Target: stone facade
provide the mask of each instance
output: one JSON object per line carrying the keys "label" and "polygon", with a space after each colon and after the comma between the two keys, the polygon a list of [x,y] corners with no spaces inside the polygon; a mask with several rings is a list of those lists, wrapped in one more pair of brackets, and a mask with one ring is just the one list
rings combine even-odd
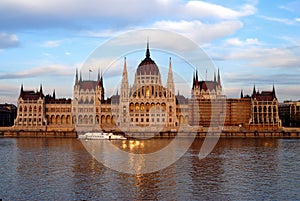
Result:
{"label": "stone facade", "polygon": [[18,112],[13,126],[20,130],[55,131],[76,131],[81,132],[102,130],[111,131],[136,132],[173,132],[179,129],[187,131],[201,131],[204,127],[232,128],[256,130],[275,130],[281,128],[281,123],[278,113],[278,103],[274,89],[268,92],[256,92],[254,87],[252,96],[244,96],[241,92],[241,97],[236,99],[228,98],[223,95],[219,69],[212,80],[199,80],[197,70],[193,77],[191,93],[191,99],[179,94],[175,95],[175,87],[173,77],[172,62],[170,57],[166,84],[162,85],[160,70],[150,55],[149,44],[147,44],[146,55],[137,68],[132,86],[130,86],[128,79],[126,57],[124,61],[120,92],[105,99],[105,90],[102,76],[98,70],[98,80],[83,80],[81,74],[76,70],[73,92],[73,99],[57,99],[54,94],[44,96],[41,86],[39,91],[24,91],[22,84],[18,101]]}
{"label": "stone facade", "polygon": [[151,58],[149,49],[147,45],[146,57],[139,65],[136,71],[133,87],[129,88],[129,86],[126,65],[126,58],[124,61],[124,65],[122,78],[120,99],[117,125],[123,128],[123,130],[136,132],[151,131],[157,132],[165,130],[169,131],[176,128],[179,124],[179,121],[176,115],[176,105],[175,88],[173,79],[172,64],[170,58],[167,85],[166,87],[163,86],[161,80],[161,75],[159,69],[155,63]]}
{"label": "stone facade", "polygon": [[300,127],[300,101],[284,101],[283,103],[279,104],[279,116],[282,121],[282,126],[289,127]]}
{"label": "stone facade", "polygon": [[20,91],[20,95],[18,99],[18,110],[16,119],[14,124],[16,128],[20,128],[22,130],[32,130],[30,129],[37,130],[46,130],[47,120],[46,121],[45,108],[45,100],[42,88],[42,86],[40,86],[40,90],[38,91],[27,91],[23,90],[23,84]]}
{"label": "stone facade", "polygon": [[71,106],[72,100],[70,99],[60,98],[62,99],[56,99],[55,95],[55,91],[54,91],[52,96],[49,95],[45,96],[45,111],[47,122],[47,131],[70,131],[74,130],[74,127],[72,121],[72,115],[71,111],[72,107]]}
{"label": "stone facade", "polygon": [[278,108],[278,99],[277,101],[274,85],[272,91],[263,91],[261,92],[257,91],[257,93],[254,85],[252,96],[251,99],[251,115],[249,123],[249,126],[250,130],[270,130],[279,129],[281,126],[281,121],[279,117]]}
{"label": "stone facade", "polygon": [[10,104],[4,103],[6,104],[0,104],[0,127],[8,127],[14,125],[14,121],[16,117],[17,113],[17,107],[15,105],[11,104]]}

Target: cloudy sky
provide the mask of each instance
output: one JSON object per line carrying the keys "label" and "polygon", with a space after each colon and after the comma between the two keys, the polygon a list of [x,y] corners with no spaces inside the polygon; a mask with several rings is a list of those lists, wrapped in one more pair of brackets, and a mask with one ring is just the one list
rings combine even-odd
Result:
{"label": "cloudy sky", "polygon": [[[241,89],[246,93],[251,93],[254,83],[259,90],[271,90],[274,83],[280,102],[287,99],[300,100],[300,14],[300,2],[291,0],[264,1],[254,0],[201,1],[167,0],[84,0],[39,0],[35,1],[19,0],[1,0],[0,6],[0,103],[9,102],[16,103],[20,87],[23,82],[25,90],[35,90],[42,84],[46,94],[56,90],[56,94],[60,97],[72,97],[75,69],[81,69],[83,64],[95,49],[107,41],[125,32],[147,28],[170,31],[191,39],[203,49],[213,61],[216,67],[220,69],[223,85],[226,95],[230,97],[238,97]],[[140,61],[144,56],[144,52],[132,54],[128,62],[129,68],[135,69]],[[113,75],[104,74],[104,80],[106,89],[106,95],[109,96],[116,91],[110,85]],[[168,56],[153,53],[152,57],[159,65],[168,66]],[[181,64],[175,58],[172,69],[177,70]],[[187,71],[185,77],[192,81],[192,71]],[[91,79],[96,78],[96,70],[92,70]],[[208,79],[212,79],[212,72],[209,72]],[[84,80],[88,75],[83,73]],[[164,64],[162,56],[166,56]],[[202,65],[196,68],[204,68]]]}

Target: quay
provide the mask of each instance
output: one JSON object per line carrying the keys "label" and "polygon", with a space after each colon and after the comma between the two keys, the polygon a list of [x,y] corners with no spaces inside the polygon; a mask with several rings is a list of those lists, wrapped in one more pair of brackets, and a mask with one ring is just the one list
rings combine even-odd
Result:
{"label": "quay", "polygon": [[[133,132],[127,133],[116,131],[113,133],[124,135],[130,138],[142,138],[146,139],[153,138],[176,137],[189,137],[204,138],[208,136],[210,137],[233,138],[293,138],[300,138],[300,128],[284,128],[284,129],[273,131],[245,131],[247,130],[239,131],[232,131],[224,130],[220,133],[212,131],[210,132],[205,131],[181,132],[170,131],[160,132]],[[5,137],[46,137],[69,138],[77,138],[79,133],[73,130],[65,131],[50,131],[30,130],[26,131],[20,130],[14,130],[10,127],[2,127],[0,130],[0,136]]]}

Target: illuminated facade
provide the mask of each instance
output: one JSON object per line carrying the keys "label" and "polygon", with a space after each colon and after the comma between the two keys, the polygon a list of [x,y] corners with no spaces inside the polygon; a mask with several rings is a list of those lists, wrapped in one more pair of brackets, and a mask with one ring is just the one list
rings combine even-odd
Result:
{"label": "illuminated facade", "polygon": [[241,97],[236,99],[229,99],[223,95],[219,69],[211,81],[198,79],[198,72],[196,71],[193,77],[191,92],[191,99],[179,94],[175,96],[175,86],[173,78],[172,62],[170,57],[166,84],[163,86],[160,70],[150,55],[149,44],[147,44],[145,58],[141,61],[136,70],[133,83],[131,86],[128,79],[126,57],[124,61],[120,92],[106,99],[103,76],[98,72],[97,80],[83,80],[81,74],[76,70],[73,92],[73,99],[57,99],[54,94],[44,96],[41,86],[39,91],[24,91],[22,84],[18,101],[18,111],[14,125],[15,129],[24,130],[63,131],[75,131],[79,132],[103,130],[108,131],[141,132],[175,132],[180,128],[186,131],[202,131],[204,127],[239,128],[254,130],[275,130],[281,128],[281,123],[278,113],[278,104],[274,87],[272,92],[256,92],[254,87],[252,96],[244,96],[241,92]]}

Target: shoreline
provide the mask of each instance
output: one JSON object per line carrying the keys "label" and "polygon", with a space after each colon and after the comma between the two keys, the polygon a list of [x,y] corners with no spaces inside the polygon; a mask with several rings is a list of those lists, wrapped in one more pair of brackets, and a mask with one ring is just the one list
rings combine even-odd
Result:
{"label": "shoreline", "polygon": [[[172,138],[176,136],[182,138],[190,137],[201,138],[209,137],[232,138],[300,138],[300,131],[293,130],[291,131],[279,130],[281,131],[223,131],[220,133],[211,133],[207,134],[207,132],[181,132],[178,134],[175,132],[161,132],[155,135],[153,132],[143,133],[131,133],[129,137],[145,138],[146,139],[154,137],[155,138],[167,138],[172,137]],[[0,137],[11,137],[20,138],[25,137],[40,138],[38,137],[45,138],[49,137],[56,138],[77,138],[79,134],[75,131],[0,131]],[[119,134],[124,134],[122,133],[116,133]]]}

